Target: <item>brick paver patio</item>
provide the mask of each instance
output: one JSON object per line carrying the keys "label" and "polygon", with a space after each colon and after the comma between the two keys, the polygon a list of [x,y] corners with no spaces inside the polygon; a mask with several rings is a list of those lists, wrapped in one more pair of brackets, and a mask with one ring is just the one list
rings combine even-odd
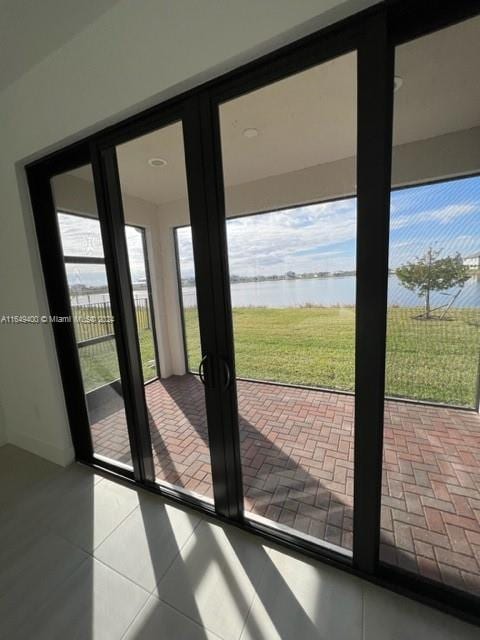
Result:
{"label": "brick paver patio", "polygon": [[[475,412],[388,400],[386,405],[381,547],[381,558],[386,562],[480,595],[480,417]],[[243,477],[246,510],[330,543],[351,549],[353,504],[353,396],[252,382],[237,381]],[[186,375],[153,382],[145,386],[157,478],[212,499],[212,488],[203,389],[198,377]],[[130,460],[124,415],[119,411],[92,426],[95,452],[126,463]]]}

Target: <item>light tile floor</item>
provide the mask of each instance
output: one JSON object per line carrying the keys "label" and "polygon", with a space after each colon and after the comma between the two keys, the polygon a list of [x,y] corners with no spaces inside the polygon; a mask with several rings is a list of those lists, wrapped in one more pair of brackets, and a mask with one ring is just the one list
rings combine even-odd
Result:
{"label": "light tile floor", "polygon": [[90,469],[75,465],[64,470],[9,445],[0,448],[0,638],[34,640],[143,640],[252,639],[405,640],[416,637],[440,640],[472,640],[479,637],[478,629],[446,615],[373,586],[337,570],[281,550],[235,528],[220,525],[189,510],[170,505],[162,499],[93,473]]}

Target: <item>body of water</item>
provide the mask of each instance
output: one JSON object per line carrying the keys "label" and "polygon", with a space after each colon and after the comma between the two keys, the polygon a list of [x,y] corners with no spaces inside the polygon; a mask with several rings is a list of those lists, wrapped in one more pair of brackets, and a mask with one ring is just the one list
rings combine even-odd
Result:
{"label": "body of water", "polygon": [[[276,308],[292,307],[310,304],[328,306],[340,305],[355,305],[355,292],[356,276],[286,280],[240,283],[232,283],[231,287],[232,307],[260,306]],[[404,288],[395,275],[390,275],[388,285],[388,304],[409,307],[422,306],[423,302],[416,294]],[[480,307],[480,280],[479,276],[473,276],[467,282],[454,303],[454,307]],[[458,289],[454,289],[443,293],[433,292],[431,296],[432,308],[449,302]],[[183,302],[185,307],[191,307],[196,306],[196,294],[195,287],[183,287]]]}
{"label": "body of water", "polygon": [[[231,283],[232,306],[237,307],[260,306],[273,308],[296,307],[310,304],[328,306],[355,305],[355,276],[309,279],[302,279],[239,283]],[[423,306],[423,300],[403,287],[395,275],[390,275],[388,285],[388,304],[408,307]],[[454,303],[455,308],[480,307],[480,276],[473,276],[467,282]],[[72,305],[84,305],[96,303],[108,303],[109,297],[107,293],[94,293],[86,295],[72,295]],[[444,293],[433,292],[431,296],[432,307],[448,303],[458,288]],[[194,286],[182,287],[184,307],[196,307],[196,291]],[[135,290],[134,297],[142,301],[148,297],[148,290]]]}

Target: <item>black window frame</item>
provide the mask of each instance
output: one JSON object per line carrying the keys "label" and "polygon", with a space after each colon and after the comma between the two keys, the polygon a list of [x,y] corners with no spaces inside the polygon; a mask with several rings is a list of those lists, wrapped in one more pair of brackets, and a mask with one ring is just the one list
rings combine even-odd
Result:
{"label": "black window frame", "polygon": [[[132,117],[27,165],[26,169],[50,311],[51,315],[71,315],[59,232],[51,216],[55,211],[50,183],[52,176],[92,163],[112,301],[119,326],[118,347],[122,379],[127,391],[125,398],[134,466],[132,473],[97,458],[93,454],[73,328],[67,323],[56,323],[53,328],[76,460],[116,474],[144,487],[356,575],[480,625],[480,598],[380,563],[379,550],[383,429],[389,218],[391,175],[394,52],[396,46],[480,14],[479,0],[452,3],[388,0]],[[357,229],[357,275],[354,552],[352,562],[331,551],[243,519],[242,506],[243,499],[239,450],[229,284],[226,245],[218,108],[221,103],[356,49],[358,58]],[[179,120],[183,121],[191,217],[197,219],[195,245],[202,252],[196,259],[197,275],[217,273],[202,293],[201,332],[206,346],[215,350],[205,374],[214,384],[223,374],[222,358],[229,365],[233,384],[221,394],[214,392],[208,408],[214,444],[212,459],[216,509],[155,483],[136,328],[132,312],[132,295],[125,244],[120,237],[123,220],[115,145]],[[375,233],[367,240],[366,228],[375,218]],[[199,219],[207,221],[206,229],[200,229]]]}

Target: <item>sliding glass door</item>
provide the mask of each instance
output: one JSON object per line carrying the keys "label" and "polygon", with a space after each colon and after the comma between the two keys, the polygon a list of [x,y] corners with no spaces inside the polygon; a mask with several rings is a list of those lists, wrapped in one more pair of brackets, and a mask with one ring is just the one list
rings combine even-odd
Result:
{"label": "sliding glass door", "polygon": [[[213,502],[213,491],[205,394],[201,378],[186,369],[181,309],[182,305],[178,287],[174,227],[191,223],[185,162],[183,124],[178,121],[120,144],[116,148],[121,197],[129,257],[129,266],[136,312],[138,343],[142,356],[144,389],[156,483],[205,501]],[[181,258],[181,267],[187,275],[194,291],[195,304],[188,311],[188,326],[196,338],[196,346],[191,356],[193,370],[198,373],[202,360],[196,298],[196,274],[193,253],[192,250]],[[158,375],[152,375],[151,363],[155,361],[155,340],[158,345],[159,363]],[[147,266],[145,248],[150,247]]]}
{"label": "sliding glass door", "polygon": [[227,239],[233,321],[245,517],[297,534],[347,554],[352,550],[355,356],[356,242],[356,132],[357,126],[356,53],[352,52],[222,104],[219,106]]}

